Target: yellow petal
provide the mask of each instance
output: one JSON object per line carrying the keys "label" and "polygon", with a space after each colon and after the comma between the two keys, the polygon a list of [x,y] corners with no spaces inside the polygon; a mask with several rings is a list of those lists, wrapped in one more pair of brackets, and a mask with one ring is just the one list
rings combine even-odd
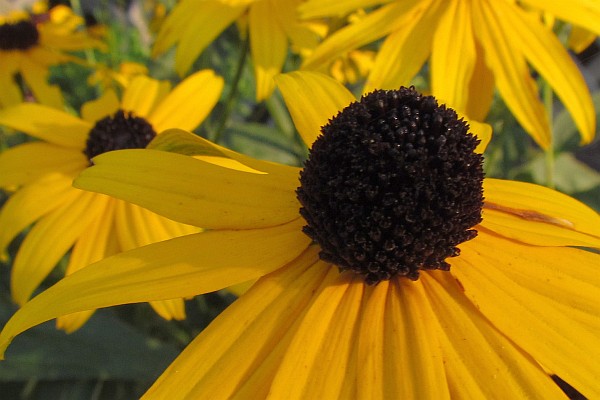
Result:
{"label": "yellow petal", "polygon": [[168,300],[153,301],[149,302],[153,309],[163,318],[167,320],[184,320],[186,317],[184,299],[170,299]]}
{"label": "yellow petal", "polygon": [[[430,69],[432,93],[439,100],[461,113],[466,113],[470,93],[465,89],[469,86],[475,67],[477,54],[472,29],[472,20],[468,3],[460,0],[450,0],[445,13],[441,16],[436,28],[432,42],[432,51],[430,63]],[[455,54],[460,48],[460,58]]]}
{"label": "yellow petal", "polygon": [[600,26],[598,22],[600,19],[600,4],[594,0],[570,0],[567,6],[564,2],[558,0],[523,0],[524,3],[545,11],[563,20],[585,28],[600,36]]}
{"label": "yellow petal", "polygon": [[542,365],[568,382],[588,398],[599,398],[600,390],[597,383],[600,369],[600,348],[597,344],[600,325],[600,276],[597,271],[600,255],[570,248],[555,248],[526,246],[481,232],[477,238],[461,245],[461,256],[452,260],[452,274],[459,279],[465,294],[498,330]]}
{"label": "yellow petal", "polygon": [[356,329],[365,284],[360,277],[349,275],[341,276],[333,265],[324,281],[332,282],[318,291],[314,300],[307,309],[307,313],[303,316],[276,374],[269,393],[272,398],[291,399],[332,399],[339,398],[344,386],[360,377],[347,373],[353,370],[348,364],[356,339]]}
{"label": "yellow petal", "polygon": [[550,131],[547,114],[539,99],[537,87],[531,76],[524,56],[517,45],[508,38],[499,17],[492,6],[486,2],[477,1],[473,3],[473,19],[480,22],[473,26],[477,37],[485,51],[485,58],[488,67],[493,71],[498,89],[507,105],[523,127],[541,147],[546,148],[550,143]]}
{"label": "yellow petal", "polygon": [[160,30],[158,34],[152,50],[152,56],[156,57],[166,51],[180,39],[182,32],[184,28],[194,23],[194,19],[200,19],[204,16],[201,14],[197,14],[198,1],[194,0],[182,0],[171,12],[160,26]]}
{"label": "yellow petal", "polygon": [[251,5],[249,15],[250,44],[255,73],[256,85],[256,97],[257,101],[261,101],[269,97],[274,89],[275,85],[273,77],[281,71],[287,55],[288,41],[283,28],[279,25],[278,16],[270,1],[259,1]]}
{"label": "yellow petal", "polygon": [[84,149],[88,134],[92,126],[88,123],[78,118],[64,112],[43,105],[30,103],[24,103],[0,111],[0,125],[4,125],[23,132],[35,137],[58,145],[77,149],[82,151]]}
{"label": "yellow petal", "polygon": [[310,244],[310,240],[301,230],[303,222],[296,221],[265,229],[221,231],[210,231],[181,237],[118,254],[91,265],[64,279],[23,306],[6,325],[0,336],[0,350],[4,350],[14,336],[33,326],[61,315],[87,310],[122,304],[193,296],[221,289],[231,285],[260,277],[287,264],[303,253]]}
{"label": "yellow petal", "polygon": [[236,395],[245,398],[235,391],[240,387],[254,398],[266,397],[273,376],[297,326],[297,320],[305,313],[305,309],[324,280],[329,268],[324,263],[316,263],[318,250],[314,247],[288,266],[261,279],[245,294],[216,318],[184,351],[159,378],[143,397],[149,399],[220,398]]}
{"label": "yellow petal", "polygon": [[4,251],[5,249],[18,233],[22,231],[32,223],[43,216],[64,204],[69,204],[79,196],[79,193],[71,187],[72,177],[65,176],[58,174],[48,174],[42,178],[24,187],[11,196],[4,204],[0,212],[0,246],[0,252]]}
{"label": "yellow petal", "polygon": [[[183,155],[147,149],[136,149],[109,152],[93,159],[96,165],[87,169],[75,180],[74,185],[85,190],[98,191],[142,206],[176,221],[208,229],[239,229],[272,226],[298,218],[299,205],[294,192],[298,184],[296,179],[268,174],[254,174],[221,167]],[[127,174],[123,174],[122,170],[127,170]]]}
{"label": "yellow petal", "polygon": [[[382,288],[375,288],[364,309],[359,344],[359,360],[369,360],[366,366],[365,382],[358,384],[359,398],[372,399],[386,398],[395,399],[440,399],[449,398],[442,355],[436,337],[430,334],[432,322],[435,317],[427,300],[421,284],[402,280],[381,283]],[[371,353],[380,349],[383,354]]]}
{"label": "yellow petal", "polygon": [[484,121],[488,114],[494,99],[495,87],[495,82],[493,73],[490,68],[486,65],[484,57],[484,51],[480,43],[476,42],[476,46],[477,55],[471,80],[468,87],[467,106],[464,112],[471,118],[478,121]]}
{"label": "yellow petal", "polygon": [[320,133],[320,128],[352,102],[356,101],[355,97],[339,82],[322,74],[313,72],[293,72],[277,76],[275,80],[282,94],[295,125],[307,146],[311,146],[314,141]]}
{"label": "yellow petal", "polygon": [[147,117],[157,104],[168,92],[170,86],[168,82],[163,82],[141,75],[137,75],[126,89],[122,99],[121,108],[127,111],[133,112],[138,116],[143,117]]}
{"label": "yellow petal", "polygon": [[424,273],[422,278],[427,296],[440,324],[432,324],[429,329],[430,335],[437,338],[443,349],[443,356],[451,398],[503,398],[507,399],[526,398],[563,399],[565,395],[539,365],[527,354],[517,347],[493,327],[487,319],[469,302],[452,276],[444,272]]}
{"label": "yellow petal", "polygon": [[215,74],[212,70],[204,70],[195,73],[184,80],[180,83],[158,104],[154,110],[147,118],[157,133],[170,128],[177,128],[191,130],[195,129],[206,117],[210,113],[220,97],[223,86],[223,79]]}
{"label": "yellow petal", "polygon": [[[497,13],[497,19],[507,34],[508,39],[519,46],[521,51],[534,68],[538,71],[551,86],[571,114],[582,135],[582,143],[587,144],[593,139],[595,132],[595,110],[588,87],[576,65],[558,39],[549,31],[535,20],[524,14],[520,8],[509,3],[499,3],[492,8]],[[600,23],[600,11],[595,21]]]}
{"label": "yellow petal", "polygon": [[194,19],[187,24],[176,28],[180,30],[179,35],[180,39],[175,58],[175,69],[180,76],[184,76],[192,66],[194,62],[206,47],[232,23],[243,14],[247,7],[245,4],[237,5],[226,5],[222,1],[206,0],[207,1],[197,2],[192,12],[195,14]]}
{"label": "yellow petal", "polygon": [[88,165],[88,161],[82,151],[61,147],[53,144],[42,142],[32,142],[16,146],[4,151],[0,155],[0,187],[5,187],[13,185],[23,185],[38,179],[42,176],[48,174],[60,174],[71,177],[77,172],[84,169]]}
{"label": "yellow petal", "polygon": [[483,226],[503,236],[527,243],[543,246],[583,246],[600,247],[600,215],[584,204],[568,196],[553,190],[537,185],[521,182],[492,179],[485,179],[484,186],[485,205],[483,212]]}
{"label": "yellow petal", "polygon": [[3,90],[0,90],[0,107],[6,107],[16,105],[22,102],[22,93],[14,79],[14,75],[16,74],[18,66],[20,63],[20,53],[13,51],[6,51],[0,50],[0,58],[3,60],[0,64],[0,86]]}
{"label": "yellow petal", "polygon": [[419,12],[422,2],[417,2],[395,1],[390,4],[383,7],[371,13],[364,18],[341,29],[330,36],[303,62],[302,69],[309,70],[313,70],[326,65],[337,57],[341,55],[375,41],[380,38],[385,36],[390,32],[400,27],[412,18],[415,12]]}
{"label": "yellow petal", "polygon": [[492,137],[492,127],[485,123],[481,123],[471,119],[465,118],[470,127],[470,132],[476,135],[480,142],[475,150],[475,152],[482,154],[487,147]]}
{"label": "yellow petal", "polygon": [[360,8],[366,8],[375,5],[387,3],[395,0],[311,0],[301,3],[297,10],[300,14],[301,18],[305,19],[326,17],[331,16],[337,16],[342,17]]}
{"label": "yellow petal", "polygon": [[410,18],[405,19],[401,28],[394,31],[386,38],[377,54],[373,67],[367,79],[363,92],[369,92],[375,89],[397,89],[402,85],[406,86],[410,81],[420,70],[430,54],[434,30],[432,29],[446,10],[448,2],[430,1],[421,1],[419,6],[411,13]]}
{"label": "yellow petal", "polygon": [[66,333],[70,333],[74,332],[83,326],[91,317],[95,312],[95,310],[89,310],[58,317],[56,321],[56,328],[65,331]]}
{"label": "yellow petal", "polygon": [[568,41],[568,47],[577,53],[581,53],[591,45],[593,44],[596,39],[598,35],[597,34],[586,29],[575,26],[572,26]]}
{"label": "yellow petal", "polygon": [[84,120],[92,124],[94,124],[104,118],[115,113],[120,107],[120,103],[114,91],[109,89],[104,92],[98,99],[87,102],[81,107],[81,115]]}
{"label": "yellow petal", "polygon": [[31,60],[27,57],[23,57],[21,60],[21,66],[20,71],[26,83],[33,93],[38,102],[51,107],[59,109],[63,109],[63,98],[59,87],[54,85],[50,85],[47,80],[49,73],[47,68]]}
{"label": "yellow petal", "polygon": [[102,210],[102,200],[97,194],[80,191],[79,195],[72,202],[64,204],[40,219],[28,233],[15,258],[11,274],[11,288],[12,296],[15,302],[22,305],[29,299],[33,292],[68,251],[82,233],[86,230],[98,211]]}

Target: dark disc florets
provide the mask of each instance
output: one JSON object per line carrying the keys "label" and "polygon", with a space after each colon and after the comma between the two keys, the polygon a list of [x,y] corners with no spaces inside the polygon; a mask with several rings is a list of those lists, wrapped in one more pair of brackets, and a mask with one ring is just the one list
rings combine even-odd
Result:
{"label": "dark disc florets", "polygon": [[142,118],[134,116],[129,112],[119,110],[112,116],[106,117],[98,121],[89,133],[86,145],[85,154],[89,160],[98,155],[110,151],[124,149],[141,148],[145,148],[148,144],[156,135],[156,133],[151,124]]}
{"label": "dark disc florets", "polygon": [[23,20],[13,23],[6,23],[0,24],[0,50],[8,51],[13,50],[19,50],[23,51],[36,46],[39,42],[39,33],[34,23],[27,20]]}
{"label": "dark disc florets", "polygon": [[483,181],[482,156],[474,151],[480,141],[469,132],[467,124],[452,110],[438,104],[433,97],[420,95],[413,87],[391,91],[378,90],[349,105],[321,129],[322,133],[313,145],[300,177],[301,186],[296,191],[302,205],[300,212],[307,222],[304,232],[321,246],[321,259],[337,264],[340,270],[351,270],[364,276],[367,283],[372,285],[399,275],[416,281],[420,270],[447,270],[451,267],[444,259],[460,254],[457,245],[475,237],[477,233],[472,227],[480,222],[483,202]]}

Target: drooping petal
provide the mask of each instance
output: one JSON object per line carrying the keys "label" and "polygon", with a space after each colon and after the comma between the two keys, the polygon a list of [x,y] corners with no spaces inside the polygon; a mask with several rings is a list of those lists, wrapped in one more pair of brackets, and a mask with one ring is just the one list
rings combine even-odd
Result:
{"label": "drooping petal", "polygon": [[0,252],[4,251],[5,249],[18,233],[21,232],[33,222],[64,204],[69,204],[79,196],[79,193],[71,187],[72,177],[64,176],[60,174],[49,174],[34,182],[22,188],[14,194],[4,203],[0,213]]}
{"label": "drooping petal", "polygon": [[275,86],[273,79],[275,75],[281,72],[284,63],[287,55],[288,41],[285,32],[278,22],[278,16],[274,7],[270,1],[258,1],[250,6],[249,18],[250,48],[251,50],[256,82],[256,100],[261,101],[269,97],[273,91]]}
{"label": "drooping petal", "polygon": [[[439,101],[448,105],[461,113],[466,113],[470,93],[464,89],[469,86],[475,67],[477,54],[472,29],[472,19],[469,4],[459,0],[450,0],[446,12],[442,14],[436,27],[432,43],[430,66],[430,70],[432,93]],[[457,57],[456,50],[460,48],[460,57]]]}
{"label": "drooping petal", "polygon": [[84,120],[87,121],[93,125],[105,117],[114,114],[119,109],[120,105],[119,99],[114,91],[109,89],[104,92],[98,99],[87,102],[81,107],[81,115]]}
{"label": "drooping petal", "polygon": [[375,5],[388,3],[395,0],[309,0],[300,5],[297,10],[303,19],[327,17],[332,16],[344,16],[360,8],[366,8]]}
{"label": "drooping petal", "polygon": [[141,75],[137,75],[126,89],[122,99],[121,106],[123,110],[133,112],[138,116],[143,117],[147,117],[150,113],[168,92],[170,88],[170,84],[165,81],[160,81]]}
{"label": "drooping petal", "polygon": [[[135,149],[109,152],[93,159],[96,165],[85,170],[74,182],[74,186],[88,190],[101,192],[139,205],[176,221],[208,229],[243,229],[272,226],[290,221],[298,217],[299,205],[294,193],[297,186],[297,178],[244,172],[218,166],[183,155],[147,149]],[[128,170],[127,174],[123,174],[122,170]]]}
{"label": "drooping petal", "polygon": [[0,187],[5,187],[13,185],[24,185],[38,179],[44,175],[51,174],[59,174],[73,178],[76,172],[82,170],[88,165],[88,161],[82,151],[66,148],[52,144],[43,142],[31,142],[16,146],[4,151],[0,155]]}
{"label": "drooping petal", "polygon": [[33,292],[68,251],[82,233],[86,230],[98,211],[103,209],[101,196],[94,193],[88,193],[79,190],[79,195],[75,196],[74,200],[57,208],[39,220],[29,232],[20,247],[13,264],[11,275],[11,293],[15,302],[22,305],[29,299]]}
{"label": "drooping petal", "polygon": [[14,336],[33,326],[61,315],[87,310],[122,304],[193,296],[217,290],[262,276],[287,264],[307,250],[311,240],[300,230],[304,222],[297,220],[290,223],[262,229],[221,231],[210,231],[181,237],[118,254],[91,265],[67,277],[23,306],[5,326],[0,336],[0,350],[4,350]]}
{"label": "drooping petal", "polygon": [[6,51],[0,50],[0,56],[3,60],[0,64],[0,86],[3,90],[0,90],[0,107],[7,107],[16,105],[22,102],[22,94],[14,78],[17,71],[21,56],[20,52],[12,51]]}
{"label": "drooping petal", "polygon": [[332,61],[340,55],[352,50],[373,42],[400,27],[414,16],[415,13],[420,13],[422,2],[408,1],[395,1],[390,4],[386,5],[354,23],[349,25],[330,36],[303,62],[302,69],[307,70],[313,70],[321,67]]}
{"label": "drooping petal", "polygon": [[295,125],[307,146],[310,147],[320,133],[320,128],[352,102],[356,101],[355,97],[339,82],[322,74],[311,72],[294,72],[277,76],[275,80],[282,94]]}
{"label": "drooping petal", "polygon": [[143,397],[148,399],[209,398],[239,395],[238,390],[244,391],[257,399],[267,394],[272,380],[296,328],[298,319],[306,313],[306,307],[313,299],[318,289],[322,287],[329,268],[324,263],[317,263],[317,247],[306,252],[303,256],[285,268],[261,279],[248,291],[216,318],[184,351],[159,378]]}
{"label": "drooping petal", "polygon": [[201,19],[203,14],[198,14],[197,6],[200,2],[197,0],[182,0],[171,12],[163,23],[162,23],[152,50],[152,57],[156,57],[166,51],[176,43],[180,38],[184,27],[188,26],[193,23],[195,18]]}
{"label": "drooping petal", "polygon": [[181,30],[179,33],[179,44],[176,52],[175,61],[175,70],[180,76],[184,76],[192,66],[194,62],[207,46],[232,23],[247,9],[247,4],[233,5],[224,4],[222,1],[206,0],[207,1],[197,2],[193,8],[194,18],[185,25],[175,28]]}
{"label": "drooping petal", "polygon": [[357,337],[357,325],[365,285],[361,277],[350,274],[341,276],[334,266],[330,266],[329,276],[323,280],[331,282],[319,290],[314,300],[307,309],[307,313],[303,316],[279,366],[268,394],[273,398],[298,399],[331,399],[340,398],[344,386],[358,379],[355,368],[348,365]]}
{"label": "drooping petal", "polygon": [[48,68],[35,62],[27,57],[23,57],[21,60],[21,66],[20,71],[26,83],[31,90],[38,102],[51,107],[59,109],[63,108],[63,98],[59,87],[48,83],[48,77],[49,73]]}
{"label": "drooping petal", "polygon": [[[499,2],[489,9],[496,13],[497,20],[510,41],[517,45],[536,71],[538,71],[551,86],[571,114],[581,133],[583,144],[590,143],[594,136],[596,127],[594,106],[586,83],[581,73],[563,46],[555,35],[522,11],[519,7],[508,2]],[[600,9],[596,16],[596,26],[600,20]],[[561,8],[572,8],[569,6]]]}
{"label": "drooping petal", "polygon": [[223,86],[223,79],[215,74],[212,70],[203,70],[193,74],[180,83],[159,103],[151,114],[149,114],[148,119],[157,133],[159,133],[170,128],[177,128],[191,130],[195,129],[206,117],[211,111],[219,99]]}
{"label": "drooping petal", "polygon": [[522,182],[493,179],[485,179],[484,184],[485,205],[483,211],[483,226],[503,236],[526,243],[543,246],[587,246],[600,248],[600,215],[581,202],[559,192],[538,185]]}
{"label": "drooping petal", "polygon": [[493,71],[497,87],[507,105],[523,127],[541,147],[546,148],[550,145],[550,131],[547,114],[539,99],[537,87],[531,76],[524,56],[518,47],[508,37],[492,6],[486,1],[474,1],[473,6],[473,19],[480,22],[473,27],[477,38],[485,50],[486,65]]}
{"label": "drooping petal", "polygon": [[488,114],[494,98],[495,86],[495,82],[493,73],[489,67],[485,63],[484,51],[480,43],[476,41],[476,60],[471,80],[468,87],[467,105],[465,111],[468,116],[474,120],[479,121],[484,121]]}
{"label": "drooping petal", "polygon": [[365,360],[365,372],[358,386],[358,398],[371,399],[391,398],[440,399],[449,398],[442,354],[436,336],[431,334],[432,324],[435,317],[421,284],[412,282],[398,280],[389,282],[383,282],[374,289],[363,310],[363,318],[359,343],[359,360]]}
{"label": "drooping petal", "polygon": [[[113,215],[116,201],[113,199],[105,199],[108,200],[98,204],[98,211],[86,230],[82,232],[75,244],[72,252],[69,258],[69,262],[65,273],[69,275],[95,262],[115,253],[114,240],[111,236],[113,225]],[[56,321],[57,329],[61,329],[68,333],[73,332],[83,326],[93,314],[95,310],[88,310],[58,317]]]}
{"label": "drooping petal", "polygon": [[411,18],[405,20],[401,28],[397,29],[386,38],[376,56],[374,65],[369,74],[363,92],[366,93],[376,89],[397,89],[402,85],[406,86],[410,81],[420,70],[430,54],[432,41],[434,34],[434,27],[446,10],[448,2],[426,0],[420,2],[419,7],[411,14]]}
{"label": "drooping petal", "polygon": [[489,321],[503,334],[543,366],[569,383],[588,398],[599,398],[600,392],[597,383],[600,376],[600,349],[597,345],[600,326],[600,275],[597,267],[600,261],[598,254],[571,248],[556,248],[529,246],[481,232],[476,239],[462,244],[460,257],[452,260],[452,273],[460,282],[466,295]]}
{"label": "drooping petal", "polygon": [[564,394],[539,365],[536,361],[517,347],[493,327],[490,323],[467,299],[457,283],[448,273],[435,273],[422,275],[427,296],[435,313],[438,324],[431,324],[429,333],[437,338],[442,347],[444,364],[452,399],[487,398],[535,398],[554,399],[567,398]]}
{"label": "drooping petal", "polygon": [[54,144],[71,148],[75,148],[82,151],[85,147],[86,140],[89,132],[92,127],[89,123],[69,114],[53,108],[38,104],[28,103],[23,103],[16,106],[0,110],[0,124],[26,133],[29,135]]}
{"label": "drooping petal", "polygon": [[149,303],[159,316],[167,320],[182,320],[186,318],[185,308],[185,304],[183,299],[169,299],[165,300],[151,301]]}

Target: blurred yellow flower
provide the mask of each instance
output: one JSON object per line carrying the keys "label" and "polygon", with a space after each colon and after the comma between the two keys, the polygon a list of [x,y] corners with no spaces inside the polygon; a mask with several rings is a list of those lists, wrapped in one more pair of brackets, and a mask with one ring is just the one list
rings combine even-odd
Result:
{"label": "blurred yellow flower", "polygon": [[[170,91],[170,83],[141,76],[136,77],[126,89],[120,102],[113,91],[108,91],[99,99],[85,104],[82,108],[82,119],[45,105],[26,103],[0,110],[0,124],[25,133],[40,140],[19,145],[0,154],[0,188],[18,187],[0,211],[0,251],[4,251],[15,236],[33,223],[35,224],[25,237],[14,260],[11,275],[11,291],[13,299],[22,306],[38,286],[68,251],[73,248],[66,271],[67,275],[111,254],[197,231],[197,228],[175,222],[132,204],[103,195],[72,188],[72,180],[91,163],[93,157],[104,152],[124,148],[143,148],[158,133],[168,128],[194,129],[204,120],[220,97],[223,80],[208,69],[192,75]],[[176,299],[162,302],[153,302],[152,306],[164,318],[184,319],[185,315],[183,300]],[[91,311],[64,317],[58,321],[58,326],[68,331],[76,330],[90,317]]]}
{"label": "blurred yellow flower", "polygon": [[119,65],[118,70],[114,70],[104,65],[99,64],[95,65],[95,70],[88,78],[88,84],[91,86],[98,86],[103,91],[110,89],[121,89],[127,87],[132,80],[134,78],[139,75],[148,75],[148,69],[145,65],[134,62],[124,62]]}
{"label": "blurred yellow flower", "polygon": [[[175,69],[182,77],[189,71],[193,63],[208,45],[223,31],[236,20],[244,20],[247,15],[247,26],[250,43],[250,50],[254,67],[256,86],[256,97],[259,101],[268,98],[274,89],[273,77],[281,72],[288,53],[289,42],[296,48],[315,48],[318,38],[309,26],[297,20],[295,9],[302,0],[182,0],[167,17],[159,33],[153,51],[153,56],[158,56],[176,44]],[[241,32],[243,36],[247,32]]]}
{"label": "blurred yellow flower", "polygon": [[358,101],[338,82],[321,74],[296,72],[276,78],[302,139],[312,147],[304,169],[255,160],[176,129],[164,133],[148,149],[124,150],[103,154],[74,181],[77,186],[120,197],[181,222],[209,228],[203,232],[172,239],[111,257],[69,276],[28,303],[11,318],[0,335],[0,348],[25,329],[63,314],[126,303],[198,295],[257,278],[257,282],[203,331],[145,394],[146,399],[212,399],[216,398],[335,399],[566,398],[547,373],[556,373],[589,398],[599,398],[600,348],[597,344],[600,325],[600,292],[599,255],[573,246],[600,247],[600,216],[581,203],[550,189],[526,183],[483,178],[478,142],[455,112],[412,90],[376,91]]}
{"label": "blurred yellow flower", "polygon": [[81,28],[83,24],[83,19],[75,15],[68,7],[59,5],[46,12],[37,12],[13,11],[6,14],[0,14],[0,69],[0,107],[15,105],[23,101],[23,94],[16,81],[16,77],[19,73],[24,82],[38,102],[57,108],[62,108],[62,97],[59,88],[48,84],[48,68],[53,65],[75,60],[74,56],[68,55],[66,52],[104,46],[101,42],[89,37]]}
{"label": "blurred yellow flower", "polygon": [[[580,72],[555,34],[542,24],[537,13],[526,11],[519,4],[531,7],[588,30],[596,35],[600,34],[600,2],[581,0],[565,2],[534,0],[525,0],[519,3],[509,0],[421,0],[415,1],[393,0],[360,0],[354,1],[310,0],[299,7],[302,17],[310,18],[344,14],[361,7],[383,4],[380,8],[327,38],[304,63],[303,69],[314,69],[329,62],[339,55],[385,37],[375,60],[375,64],[368,77],[365,92],[376,87],[390,89],[407,84],[421,69],[428,59],[432,91],[443,101],[462,113],[476,120],[485,120],[496,88],[518,121],[540,146],[547,148],[552,141],[547,113],[539,97],[537,84],[531,73],[530,66],[546,80],[571,114],[581,134],[583,144],[593,140],[595,129],[595,114],[589,91]],[[586,42],[575,40],[574,45],[579,48]]]}

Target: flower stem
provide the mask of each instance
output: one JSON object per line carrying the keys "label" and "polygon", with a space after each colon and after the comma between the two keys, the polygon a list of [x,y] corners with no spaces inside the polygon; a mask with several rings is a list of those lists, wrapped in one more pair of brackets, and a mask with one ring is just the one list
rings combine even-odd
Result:
{"label": "flower stem", "polygon": [[235,74],[230,87],[230,90],[225,103],[225,109],[220,119],[212,139],[213,143],[218,143],[222,135],[234,106],[234,102],[239,90],[239,85],[243,71],[246,62],[249,45],[248,36],[242,41]]}
{"label": "flower stem", "polygon": [[555,188],[555,153],[553,133],[553,92],[551,87],[547,81],[543,79],[542,87],[542,91],[544,106],[546,110],[548,117],[550,133],[550,145],[545,151],[545,172],[546,186],[550,188]]}

